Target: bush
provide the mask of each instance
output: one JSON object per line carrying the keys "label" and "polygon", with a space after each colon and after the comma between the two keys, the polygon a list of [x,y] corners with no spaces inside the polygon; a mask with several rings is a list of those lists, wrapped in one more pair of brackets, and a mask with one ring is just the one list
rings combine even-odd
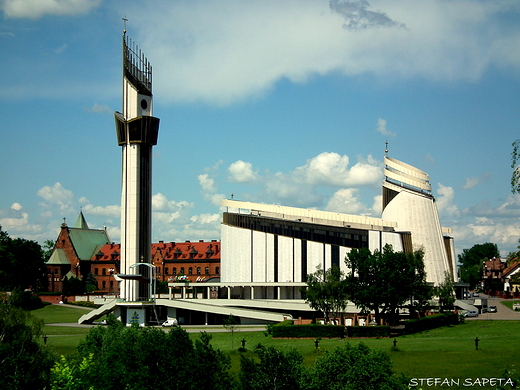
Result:
{"label": "bush", "polygon": [[446,313],[443,313],[412,320],[408,320],[405,325],[405,333],[410,334],[445,326],[454,325],[458,324],[459,320],[457,314],[450,312]]}
{"label": "bush", "polygon": [[87,307],[95,309],[101,307],[101,305],[98,305],[93,302],[89,301],[71,301],[73,302],[69,302],[69,304],[79,306]]}
{"label": "bush", "polygon": [[272,327],[272,333],[273,337],[284,338],[319,338],[317,337],[326,338],[345,338],[344,326],[324,325],[316,325],[312,324],[306,325],[294,325],[284,326],[279,324],[279,325]]}
{"label": "bush", "polygon": [[367,338],[386,337],[390,336],[390,326],[347,326],[346,329],[347,337],[352,338],[359,338],[363,337]]}

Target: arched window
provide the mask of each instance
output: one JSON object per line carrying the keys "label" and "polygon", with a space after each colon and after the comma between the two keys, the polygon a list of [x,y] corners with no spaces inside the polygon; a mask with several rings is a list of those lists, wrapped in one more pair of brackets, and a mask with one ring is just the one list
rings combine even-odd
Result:
{"label": "arched window", "polygon": [[199,267],[197,267],[197,275],[200,275],[201,273],[201,268]]}
{"label": "arched window", "polygon": [[189,271],[188,269],[189,275],[192,275],[193,271],[192,267],[189,267]]}
{"label": "arched window", "polygon": [[209,275],[209,267],[205,267],[205,274],[208,275]]}
{"label": "arched window", "polygon": [[177,274],[177,270],[175,266],[173,269],[173,275],[175,276]]}

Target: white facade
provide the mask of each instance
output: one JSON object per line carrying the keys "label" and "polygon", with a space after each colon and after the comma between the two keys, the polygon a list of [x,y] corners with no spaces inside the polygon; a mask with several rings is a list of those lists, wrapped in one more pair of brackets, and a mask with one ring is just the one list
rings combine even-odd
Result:
{"label": "white facade", "polygon": [[453,273],[455,269],[455,257],[452,237],[445,236],[452,230],[441,227],[435,202],[431,193],[428,175],[413,167],[393,159],[385,158],[387,165],[383,187],[383,219],[272,205],[257,204],[224,199],[221,205],[228,208],[223,217],[222,230],[221,282],[226,283],[284,283],[305,281],[306,274],[315,272],[317,266],[328,270],[334,263],[347,272],[344,258],[354,248],[367,248],[372,251],[381,250],[387,244],[391,244],[394,250],[408,252],[422,248],[425,253],[425,266],[428,282],[438,284],[444,281],[446,271]]}

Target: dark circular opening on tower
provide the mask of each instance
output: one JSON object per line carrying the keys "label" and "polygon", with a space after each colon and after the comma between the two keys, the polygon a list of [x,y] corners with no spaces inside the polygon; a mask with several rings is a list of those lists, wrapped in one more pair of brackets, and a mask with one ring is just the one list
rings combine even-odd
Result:
{"label": "dark circular opening on tower", "polygon": [[147,103],[146,99],[142,99],[141,102],[141,108],[144,110],[148,108],[148,101]]}

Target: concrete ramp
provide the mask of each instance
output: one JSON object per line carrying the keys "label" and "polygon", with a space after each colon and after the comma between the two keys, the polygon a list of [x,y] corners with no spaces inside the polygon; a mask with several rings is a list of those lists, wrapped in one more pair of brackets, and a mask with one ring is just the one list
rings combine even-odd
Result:
{"label": "concrete ramp", "polygon": [[456,300],[454,304],[454,306],[458,307],[460,309],[468,311],[477,311],[478,313],[478,309],[475,306],[461,300]]}
{"label": "concrete ramp", "polygon": [[105,304],[99,308],[89,312],[81,317],[78,321],[78,324],[84,324],[91,323],[95,320],[113,311],[116,305],[116,301],[112,299],[112,301],[106,304]]}
{"label": "concrete ramp", "polygon": [[205,301],[201,302],[192,300],[180,299],[171,300],[165,299],[156,299],[156,305],[189,310],[225,315],[229,315],[263,321],[281,322],[285,319],[293,319],[290,314],[277,313],[268,311],[259,310],[230,306],[215,305]]}

